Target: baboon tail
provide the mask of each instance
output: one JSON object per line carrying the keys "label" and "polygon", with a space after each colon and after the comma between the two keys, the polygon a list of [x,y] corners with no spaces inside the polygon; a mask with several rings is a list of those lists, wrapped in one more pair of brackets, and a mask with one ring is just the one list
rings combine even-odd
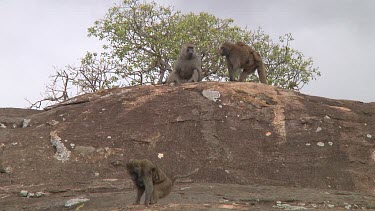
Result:
{"label": "baboon tail", "polygon": [[177,179],[181,178],[185,178],[191,176],[199,171],[199,168],[196,168],[195,170],[185,175],[177,175],[172,178],[172,182],[174,183]]}

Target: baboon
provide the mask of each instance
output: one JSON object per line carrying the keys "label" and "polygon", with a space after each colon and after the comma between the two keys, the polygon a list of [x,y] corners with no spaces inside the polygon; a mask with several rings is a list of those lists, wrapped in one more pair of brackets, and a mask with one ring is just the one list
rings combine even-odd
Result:
{"label": "baboon", "polygon": [[203,75],[201,67],[201,59],[197,54],[195,51],[194,45],[192,44],[186,44],[182,45],[179,57],[176,62],[172,71],[167,80],[167,84],[175,83],[176,84],[184,83],[189,82],[198,82],[202,80]]}
{"label": "baboon", "polygon": [[228,42],[224,42],[221,46],[220,50],[220,54],[226,57],[227,64],[229,75],[230,81],[235,81],[234,74],[241,69],[243,69],[240,75],[239,80],[241,82],[245,81],[248,75],[255,72],[256,68],[258,73],[260,82],[265,84],[267,83],[266,78],[265,68],[261,58],[260,54],[254,50],[248,45],[242,42],[238,42],[234,44]]}
{"label": "baboon", "polygon": [[146,159],[139,160],[137,159],[130,159],[126,165],[127,171],[135,185],[137,189],[137,194],[135,204],[140,204],[140,200],[145,191],[145,205],[157,203],[158,199],[162,198],[166,196],[171,192],[174,182],[179,178],[183,178],[188,177],[195,173],[200,169],[197,168],[192,172],[186,175],[179,175],[175,176],[171,179],[159,168],[150,161]]}

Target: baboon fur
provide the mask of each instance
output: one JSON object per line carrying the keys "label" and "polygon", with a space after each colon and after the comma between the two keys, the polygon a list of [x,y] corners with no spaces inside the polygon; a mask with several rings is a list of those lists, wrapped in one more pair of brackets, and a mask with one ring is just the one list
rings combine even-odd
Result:
{"label": "baboon fur", "polygon": [[157,203],[158,199],[166,197],[171,191],[174,183],[176,179],[181,178],[188,177],[197,172],[198,170],[197,168],[192,172],[186,175],[181,176],[179,175],[175,176],[171,179],[159,168],[149,160],[145,159],[140,160],[136,159],[130,159],[126,165],[127,171],[131,178],[137,189],[137,194],[135,204],[140,204],[141,197],[145,192],[145,205],[153,204]]}
{"label": "baboon fur", "polygon": [[245,81],[248,75],[253,73],[257,70],[260,82],[265,84],[267,83],[265,69],[264,65],[261,58],[260,54],[254,50],[248,45],[242,42],[238,42],[234,44],[228,42],[224,42],[220,48],[220,55],[225,56],[226,58],[230,81],[235,81],[234,74],[242,69],[244,70],[240,73],[239,81],[241,82]]}

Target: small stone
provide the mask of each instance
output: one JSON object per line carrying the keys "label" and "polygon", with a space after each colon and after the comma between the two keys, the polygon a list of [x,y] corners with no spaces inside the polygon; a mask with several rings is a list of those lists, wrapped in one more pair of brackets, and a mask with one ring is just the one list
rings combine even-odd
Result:
{"label": "small stone", "polygon": [[118,179],[103,179],[103,181],[112,182],[118,181]]}
{"label": "small stone", "polygon": [[328,119],[332,119],[327,115],[323,118]]}
{"label": "small stone", "polygon": [[222,108],[224,106],[220,105],[219,104],[219,108]]}
{"label": "small stone", "polygon": [[71,199],[67,201],[66,201],[64,206],[69,208],[70,207],[86,202],[90,200],[91,199],[85,198],[74,198],[76,199]]}
{"label": "small stone", "polygon": [[228,175],[230,173],[229,170],[225,170],[225,171]]}
{"label": "small stone", "polygon": [[100,174],[99,173],[95,173],[95,175],[97,178]]}
{"label": "small stone", "polygon": [[306,143],[306,146],[310,146],[311,144],[310,143]]}
{"label": "small stone", "polygon": [[13,168],[11,167],[6,167],[5,170],[5,172],[9,174],[13,172]]}
{"label": "small stone", "polygon": [[84,155],[88,155],[94,153],[96,149],[94,147],[90,146],[77,146],[75,147],[75,151],[76,151],[80,154]]}
{"label": "small stone", "polygon": [[160,159],[164,157],[164,154],[162,153],[158,153],[158,158]]}
{"label": "small stone", "polygon": [[193,115],[198,116],[200,113],[198,109],[193,109],[192,112]]}
{"label": "small stone", "polygon": [[329,142],[327,143],[331,146],[333,146],[333,142]]}
{"label": "small stone", "polygon": [[19,196],[26,197],[28,196],[28,191],[24,190],[21,190],[19,194],[21,195]]}
{"label": "small stone", "polygon": [[45,195],[45,193],[41,192],[36,192],[35,195],[37,197],[41,197]]}
{"label": "small stone", "polygon": [[324,147],[325,144],[322,142],[318,142],[317,145],[321,147]]}
{"label": "small stone", "polygon": [[29,192],[27,195],[28,198],[31,198],[35,196],[35,193]]}
{"label": "small stone", "polygon": [[330,208],[334,208],[336,206],[332,204],[330,204],[326,205]]}
{"label": "small stone", "polygon": [[107,139],[111,139],[112,137],[111,136],[107,136]]}
{"label": "small stone", "polygon": [[190,187],[184,187],[179,189],[182,191],[182,190],[191,189],[191,187]]}
{"label": "small stone", "polygon": [[202,95],[208,99],[215,102],[220,98],[220,92],[213,90],[203,90]]}
{"label": "small stone", "polygon": [[31,119],[23,119],[22,128],[24,128],[28,127],[30,122],[31,122]]}
{"label": "small stone", "polygon": [[53,120],[49,121],[46,123],[52,126],[56,126],[55,125],[59,124],[59,121]]}
{"label": "small stone", "polygon": [[371,134],[367,134],[367,138],[372,138],[372,135]]}
{"label": "small stone", "polygon": [[71,148],[74,148],[76,146],[74,145],[76,144],[72,143],[70,144]]}
{"label": "small stone", "polygon": [[349,204],[345,206],[345,210],[346,209],[350,210],[352,206]]}
{"label": "small stone", "polygon": [[316,129],[316,132],[320,132],[322,129],[323,128],[319,127]]}
{"label": "small stone", "polygon": [[4,128],[4,129],[8,127],[2,123],[0,123],[0,128]]}
{"label": "small stone", "polygon": [[266,135],[267,136],[269,136],[273,134],[271,132],[267,132]]}
{"label": "small stone", "polygon": [[18,143],[19,142],[17,142],[10,143],[14,146],[18,144]]}
{"label": "small stone", "polygon": [[185,120],[180,116],[178,116],[176,120],[178,122],[183,122]]}

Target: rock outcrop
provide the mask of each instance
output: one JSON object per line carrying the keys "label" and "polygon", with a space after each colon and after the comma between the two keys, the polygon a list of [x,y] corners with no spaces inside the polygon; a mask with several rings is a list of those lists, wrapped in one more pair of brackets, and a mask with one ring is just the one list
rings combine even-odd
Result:
{"label": "rock outcrop", "polygon": [[[44,111],[31,111],[24,116],[11,115],[2,109],[0,117],[0,123],[11,125],[10,118],[16,118],[15,124],[21,126],[0,128],[0,143],[2,147],[3,166],[12,168],[11,180],[16,184],[27,184],[50,183],[68,184],[100,178],[122,178],[126,177],[121,164],[130,158],[149,158],[171,174],[182,174],[199,166],[200,170],[193,178],[197,182],[249,184],[341,190],[375,194],[375,103],[366,103],[344,100],[336,100],[304,95],[296,92],[256,83],[227,83],[205,82],[172,86],[143,86],[113,89],[77,97],[66,103],[53,106]],[[55,158],[56,148],[51,145],[50,135],[52,131],[71,153],[68,161],[62,163]],[[22,119],[31,119],[28,127],[22,128]],[[0,183],[9,183],[4,178]],[[121,166],[112,165],[115,161]]]}

